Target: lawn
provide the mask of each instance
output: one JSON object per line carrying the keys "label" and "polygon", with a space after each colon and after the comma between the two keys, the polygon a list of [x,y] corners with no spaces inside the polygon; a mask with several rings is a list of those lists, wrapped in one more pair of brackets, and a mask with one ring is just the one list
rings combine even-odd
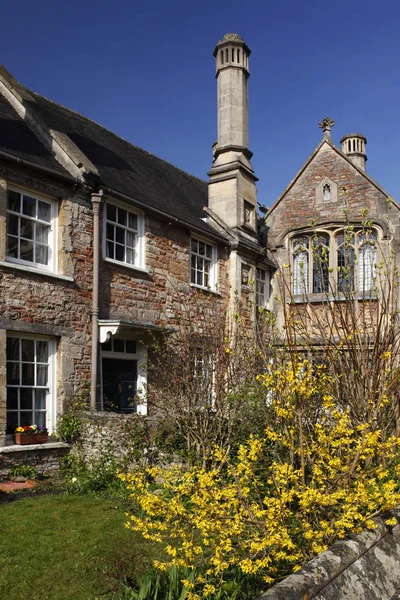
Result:
{"label": "lawn", "polygon": [[132,577],[145,569],[148,554],[152,548],[124,527],[126,506],[117,501],[107,500],[91,496],[78,496],[61,494],[21,498],[5,504],[0,504],[0,598],[6,600],[93,600],[108,592],[116,591],[125,576]]}

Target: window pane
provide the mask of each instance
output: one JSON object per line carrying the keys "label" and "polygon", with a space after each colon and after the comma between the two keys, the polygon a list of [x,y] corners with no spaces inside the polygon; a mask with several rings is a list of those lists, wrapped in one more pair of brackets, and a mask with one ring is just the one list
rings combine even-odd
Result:
{"label": "window pane", "polygon": [[19,217],[16,216],[8,213],[7,218],[7,233],[16,236],[18,236],[18,229]]}
{"label": "window pane", "polygon": [[7,360],[12,360],[19,361],[20,359],[19,351],[20,345],[20,340],[16,338],[14,338],[8,337],[6,346],[7,350],[6,349],[7,355]]}
{"label": "window pane", "polygon": [[211,259],[212,257],[212,246],[211,246],[207,244],[206,247],[206,256]]}
{"label": "window pane", "polygon": [[110,340],[102,344],[102,350],[105,351],[110,351],[112,350],[111,339]]}
{"label": "window pane", "polygon": [[31,386],[35,384],[34,377],[34,364],[24,363],[22,365],[22,375],[21,384],[27,386]]}
{"label": "window pane", "polygon": [[191,283],[196,284],[196,270],[192,268],[191,271]]}
{"label": "window pane", "polygon": [[127,231],[126,232],[126,243],[127,247],[134,248],[135,246],[136,236],[133,232]]}
{"label": "window pane", "polygon": [[[46,407],[46,390],[35,390],[34,394],[36,395],[34,396],[35,402],[35,408],[38,409],[45,409]],[[38,424],[37,421],[36,424]]]}
{"label": "window pane", "polygon": [[7,209],[16,212],[20,213],[21,211],[21,196],[19,192],[12,191],[10,190],[7,194]]}
{"label": "window pane", "polygon": [[39,264],[48,265],[48,250],[49,250],[47,246],[40,244],[39,243],[36,247],[36,251],[35,262]]}
{"label": "window pane", "polygon": [[36,385],[39,386],[46,386],[48,383],[48,369],[47,365],[37,365],[36,370]]}
{"label": "window pane", "polygon": [[136,352],[136,342],[132,340],[126,340],[126,352],[129,353],[135,354]]}
{"label": "window pane", "polygon": [[38,223],[36,226],[36,242],[47,245],[48,243],[49,230],[50,230],[48,226],[44,225],[42,225]]}
{"label": "window pane", "polygon": [[38,203],[38,219],[50,223],[51,219],[51,205],[48,203],[39,200]]}
{"label": "window pane", "polygon": [[107,219],[112,221],[115,222],[116,222],[116,208],[114,205],[108,204],[107,205]]}
{"label": "window pane", "polygon": [[107,240],[114,240],[115,230],[115,226],[110,224],[107,224],[106,229],[106,236]]}
{"label": "window pane", "polygon": [[25,195],[23,197],[23,208],[22,212],[23,214],[31,217],[36,218],[36,199]]}
{"label": "window pane", "polygon": [[129,248],[127,248],[126,253],[126,262],[129,264],[134,264],[134,253],[133,249]]}
{"label": "window pane", "polygon": [[18,389],[14,388],[8,388],[7,391],[7,408],[8,410],[12,409],[17,410],[18,408]]}
{"label": "window pane", "polygon": [[30,425],[34,424],[33,417],[33,412],[31,411],[27,412],[27,411],[20,413],[20,424],[23,425]]}
{"label": "window pane", "polygon": [[32,410],[33,406],[33,390],[31,389],[27,389],[21,388],[20,391],[20,406],[21,410]]}
{"label": "window pane", "polygon": [[127,211],[123,209],[119,208],[118,209],[118,223],[120,223],[122,225],[126,225],[127,223]]}
{"label": "window pane", "polygon": [[33,416],[34,422],[37,426],[45,426],[46,411],[35,411]]}
{"label": "window pane", "polygon": [[192,252],[197,252],[198,250],[198,244],[197,240],[193,239],[191,241],[191,248]]}
{"label": "window pane", "polygon": [[119,227],[115,227],[115,232],[116,238],[115,238],[118,243],[123,244],[125,243],[125,230]]}
{"label": "window pane", "polygon": [[35,357],[34,352],[34,341],[32,340],[26,339],[22,339],[21,342],[21,360],[23,361],[30,362],[34,362]]}
{"label": "window pane", "polygon": [[19,425],[18,420],[18,412],[8,412],[7,415],[7,427],[6,432],[9,433],[13,433],[18,425]]}
{"label": "window pane", "polygon": [[18,258],[18,239],[14,237],[8,236],[7,237],[7,256],[13,257],[14,258]]}
{"label": "window pane", "polygon": [[113,348],[114,352],[124,352],[124,340],[118,339],[114,339],[114,343],[113,341],[114,346]]}
{"label": "window pane", "polygon": [[109,258],[115,258],[114,251],[114,243],[109,241],[108,241],[106,245],[106,256]]}
{"label": "window pane", "polygon": [[48,361],[48,342],[44,341],[38,341],[37,340],[36,345],[37,359],[36,357],[37,362],[42,363],[47,363]]}
{"label": "window pane", "polygon": [[10,385],[19,385],[20,383],[20,367],[19,363],[15,363],[9,362],[7,364],[7,384]]}
{"label": "window pane", "polygon": [[21,240],[20,245],[20,258],[23,260],[30,261],[28,262],[33,262],[33,242],[28,241],[24,240]]}
{"label": "window pane", "polygon": [[123,261],[124,261],[125,255],[124,246],[118,244],[117,243],[115,247],[116,249],[116,257],[115,255],[116,260]]}
{"label": "window pane", "polygon": [[205,244],[203,242],[199,241],[199,254],[204,255],[205,255]]}
{"label": "window pane", "polygon": [[27,239],[32,240],[33,240],[34,233],[34,223],[31,221],[27,219],[21,218],[20,221],[20,236]]}
{"label": "window pane", "polygon": [[133,214],[134,213],[130,213],[128,214],[129,220],[128,226],[132,229],[137,230],[137,215]]}

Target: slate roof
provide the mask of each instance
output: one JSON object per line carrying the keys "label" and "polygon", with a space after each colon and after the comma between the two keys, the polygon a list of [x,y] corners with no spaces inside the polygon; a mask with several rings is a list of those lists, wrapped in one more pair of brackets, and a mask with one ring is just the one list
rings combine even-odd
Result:
{"label": "slate roof", "polygon": [[63,175],[69,175],[66,171],[52,155],[41,143],[36,136],[7,100],[0,94],[0,150],[6,152],[40,167],[44,167],[49,168]]}
{"label": "slate roof", "polygon": [[202,208],[208,204],[207,182],[194,177],[165,161],[128,142],[95,122],[69,109],[55,103],[29,90],[36,103],[32,107],[39,118],[51,128],[67,135],[95,166],[100,174],[101,184],[125,195],[145,205],[164,212],[217,237],[221,237],[205,222],[200,219],[207,217]]}

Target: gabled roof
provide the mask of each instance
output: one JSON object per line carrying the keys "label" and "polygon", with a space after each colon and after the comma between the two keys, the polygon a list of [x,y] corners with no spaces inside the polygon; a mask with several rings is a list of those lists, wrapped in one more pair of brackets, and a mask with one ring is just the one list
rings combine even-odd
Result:
{"label": "gabled roof", "polygon": [[318,153],[325,142],[339,155],[375,187],[385,196],[393,200],[393,205],[400,209],[400,205],[395,201],[391,197],[373,178],[369,176],[369,174],[361,169],[351,161],[352,160],[335,145],[330,137],[324,137],[300,169],[268,211],[265,216],[266,219],[294,185]]}
{"label": "gabled roof", "polygon": [[[0,73],[9,90],[45,131],[68,154],[82,174],[97,179],[100,187],[108,188],[139,204],[159,211],[213,237],[225,239],[203,220],[207,216],[203,209],[208,203],[208,189],[207,182],[190,175],[169,163],[130,143],[91,120],[40,95],[25,88],[14,79],[2,66]],[[0,149],[20,155],[29,157],[32,163],[40,165],[46,164],[65,174],[65,168],[57,161],[24,120],[14,109],[6,98],[0,94],[0,118],[4,112],[9,118],[0,122]]]}

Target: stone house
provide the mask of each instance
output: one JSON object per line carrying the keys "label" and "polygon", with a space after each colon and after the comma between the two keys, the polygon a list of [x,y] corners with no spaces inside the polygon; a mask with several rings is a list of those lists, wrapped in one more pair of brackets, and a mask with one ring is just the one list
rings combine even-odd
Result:
{"label": "stone house", "polygon": [[228,310],[240,298],[245,298],[248,309],[247,327],[255,327],[257,308],[268,304],[270,274],[273,264],[261,239],[257,214],[256,177],[251,165],[248,144],[247,87],[250,51],[239,35],[227,34],[215,49],[218,92],[218,141],[214,146],[214,159],[207,183],[127,142],[96,123],[29,90],[0,67],[0,459],[13,452],[12,431],[21,424],[45,425],[53,433],[58,418],[89,383],[92,410],[146,414],[146,405],[132,402],[135,392],[146,383],[141,364],[146,360],[148,335],[167,327],[178,327],[183,304],[189,305],[201,328],[216,305]]}

